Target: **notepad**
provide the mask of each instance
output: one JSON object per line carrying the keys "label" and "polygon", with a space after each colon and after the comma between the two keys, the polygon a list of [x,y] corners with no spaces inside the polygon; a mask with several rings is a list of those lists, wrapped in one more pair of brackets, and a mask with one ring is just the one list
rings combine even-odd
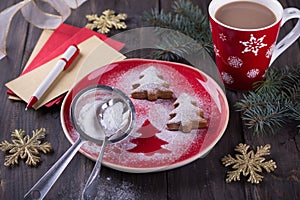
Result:
{"label": "notepad", "polygon": [[[84,77],[86,75],[90,72],[100,67],[116,61],[124,60],[126,57],[101,40],[95,36],[93,36],[88,39],[82,42],[78,45],[80,52],[79,56],[74,60],[69,69],[61,73],[60,75],[50,87],[40,100],[32,107],[37,109],[59,96],[67,92],[80,78],[78,78],[78,73],[80,70],[80,77]],[[41,66],[7,83],[6,86],[11,90],[19,97],[27,103],[33,93],[36,89],[42,82],[47,75],[55,65],[60,57],[60,55]]]}

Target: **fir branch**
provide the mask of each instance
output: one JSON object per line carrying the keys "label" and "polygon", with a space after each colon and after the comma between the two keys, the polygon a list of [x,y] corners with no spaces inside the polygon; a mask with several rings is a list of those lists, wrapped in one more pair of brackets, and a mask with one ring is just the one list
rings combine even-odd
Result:
{"label": "fir branch", "polygon": [[[213,48],[208,20],[199,7],[194,5],[189,1],[182,0],[174,1],[174,3],[172,6],[173,12],[166,13],[162,10],[154,9],[149,13],[145,13],[144,17],[145,19],[146,25],[156,26],[157,27],[174,30],[186,35],[195,41],[191,42],[179,41],[184,38],[177,38],[173,35],[166,37],[158,48],[167,47],[155,54],[159,57],[157,59],[171,60],[178,57],[184,58],[186,54],[194,53],[194,50],[198,51],[203,48],[213,57]],[[176,49],[176,51],[171,51]]]}
{"label": "fir branch", "polygon": [[[272,68],[267,72],[265,80],[256,83],[257,88],[255,91],[244,94],[242,100],[241,100],[235,104],[236,110],[242,112],[242,119],[248,128],[253,129],[254,133],[275,133],[276,130],[292,120],[300,122],[300,68],[299,66],[295,68],[280,68],[282,69]],[[299,122],[298,128],[300,128],[300,124]]]}
{"label": "fir branch", "polygon": [[255,85],[259,87],[255,90],[257,94],[266,94],[264,93],[273,94],[279,94],[291,99],[295,102],[298,97],[299,99],[300,83],[300,79],[299,68],[287,68],[286,66],[286,68],[270,70],[267,72],[266,77],[264,81],[258,82]]}
{"label": "fir branch", "polygon": [[243,113],[242,119],[245,121],[245,125],[254,130],[254,133],[260,133],[264,134],[269,132],[273,134],[275,129],[282,127],[285,123],[286,125],[286,120],[288,116],[289,109],[287,108],[285,104],[282,104],[280,101],[278,102],[267,103],[262,106],[253,106],[249,109],[245,110]]}
{"label": "fir branch", "polygon": [[188,22],[191,22],[191,32],[195,32],[199,33],[192,37],[198,41],[204,38],[210,40],[211,36],[210,32],[209,23],[207,17],[203,14],[201,10],[197,5],[193,5],[192,2],[183,0],[178,0],[180,1],[175,1],[172,7],[175,13],[182,16],[187,19]]}
{"label": "fir branch", "polygon": [[166,60],[180,60],[183,55],[187,55],[192,53],[191,52],[195,53],[198,52],[196,53],[202,52],[198,49],[202,49],[202,45],[196,42],[191,38],[177,31],[168,31],[165,33],[161,32],[164,30],[159,29],[157,34],[161,35],[164,39],[164,42],[161,43],[156,47],[161,50],[155,52],[155,55],[157,59]]}

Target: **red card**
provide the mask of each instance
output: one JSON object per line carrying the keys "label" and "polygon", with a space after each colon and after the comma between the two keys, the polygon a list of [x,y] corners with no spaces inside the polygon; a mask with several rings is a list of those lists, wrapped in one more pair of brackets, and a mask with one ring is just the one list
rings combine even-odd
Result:
{"label": "red card", "polygon": [[[48,62],[54,58],[62,54],[70,45],[74,44],[78,45],[80,43],[84,41],[92,36],[96,36],[105,42],[113,48],[118,51],[124,47],[123,43],[113,40],[107,37],[107,36],[85,28],[80,28],[66,24],[62,24],[56,29],[36,56],[28,66],[21,74],[22,75]],[[47,108],[55,104],[59,104],[63,101],[63,96],[60,96],[45,105]],[[10,90],[8,90],[7,94],[14,95],[14,93]]]}
{"label": "red card", "polygon": [[118,51],[124,47],[124,44],[114,40],[107,38],[107,36],[85,28],[80,28],[65,24],[63,24],[58,27],[50,37],[37,55],[29,65],[22,73],[22,75],[48,62],[54,58],[62,54],[70,45],[75,44],[77,45],[92,36],[96,36],[105,42]]}

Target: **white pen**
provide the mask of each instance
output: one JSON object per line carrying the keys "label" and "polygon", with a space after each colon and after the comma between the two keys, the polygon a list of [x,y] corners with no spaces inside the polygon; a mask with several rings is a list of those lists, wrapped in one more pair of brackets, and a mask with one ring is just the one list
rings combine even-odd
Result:
{"label": "white pen", "polygon": [[26,106],[25,110],[32,107],[42,96],[54,81],[62,71],[66,70],[70,65],[79,53],[79,48],[75,45],[71,45],[64,53],[55,66],[47,76],[43,82],[41,84],[36,90],[33,94],[28,102],[27,106]]}

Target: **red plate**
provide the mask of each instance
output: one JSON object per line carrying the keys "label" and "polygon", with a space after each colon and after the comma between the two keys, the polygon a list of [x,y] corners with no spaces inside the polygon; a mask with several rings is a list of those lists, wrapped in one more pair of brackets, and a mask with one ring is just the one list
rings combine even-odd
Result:
{"label": "red plate", "polygon": [[[62,105],[61,112],[61,122],[65,135],[72,144],[78,137],[70,119],[70,105],[75,95],[81,90],[89,86],[99,84],[103,84],[115,87],[119,89],[129,96],[131,91],[131,84],[136,81],[143,70],[150,66],[154,66],[163,76],[173,90],[176,98],[183,92],[193,96],[198,100],[197,104],[204,110],[204,117],[208,122],[208,128],[194,130],[190,133],[184,133],[180,131],[168,131],[166,128],[166,122],[169,117],[169,113],[173,108],[174,100],[162,100],[152,101],[132,99],[134,105],[136,110],[136,123],[133,133],[119,143],[108,145],[105,151],[103,162],[104,165],[121,171],[139,173],[167,170],[182,166],[206,155],[213,147],[222,136],[226,128],[229,117],[229,112],[228,103],[225,95],[216,82],[210,77],[201,71],[187,65],[171,62],[141,59],[129,59],[101,67],[91,73],[85,77],[72,88],[66,96]],[[92,160],[97,160],[100,147],[88,141],[81,147],[80,152]]]}

